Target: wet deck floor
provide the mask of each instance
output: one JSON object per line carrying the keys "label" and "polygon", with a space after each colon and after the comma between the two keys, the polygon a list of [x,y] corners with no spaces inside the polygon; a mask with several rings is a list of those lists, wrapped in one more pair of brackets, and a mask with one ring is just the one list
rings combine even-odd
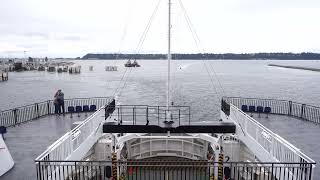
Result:
{"label": "wet deck floor", "polygon": [[2,180],[32,180],[36,179],[36,170],[34,161],[36,157],[40,155],[50,145],[56,140],[60,138],[64,134],[70,130],[73,122],[78,121],[84,120],[86,118],[85,114],[81,114],[81,116],[73,115],[73,118],[70,118],[70,115],[60,116],[55,116],[55,115],[44,117],[40,119],[28,122],[12,128],[8,128],[8,132],[5,136],[5,142],[14,160],[15,164],[13,168],[8,172],[0,178]]}
{"label": "wet deck floor", "polygon": [[265,115],[263,115],[259,118],[257,114],[252,117],[268,128],[288,141],[299,149],[305,154],[311,158],[317,163],[315,169],[314,176],[313,176],[315,180],[320,178],[320,170],[319,166],[320,160],[320,124],[318,124],[291,117],[283,115],[269,115],[269,118],[265,118]]}
{"label": "wet deck floor", "polygon": [[[12,128],[8,128],[8,132],[5,136],[5,141],[15,162],[14,168],[1,177],[0,180],[34,180],[36,176],[36,171],[34,161],[35,158],[39,155],[51,144],[65,133],[70,130],[73,122],[84,120],[86,117],[83,113],[80,117],[74,116],[70,119],[70,115],[62,116],[50,116],[42,118],[38,120],[28,122]],[[281,136],[300,149],[307,155],[317,162],[320,162],[320,155],[319,151],[320,147],[320,125],[285,116],[269,115],[269,119],[262,115],[259,119],[258,114],[253,117],[265,126]],[[317,166],[315,170],[314,179],[320,176],[320,171]]]}

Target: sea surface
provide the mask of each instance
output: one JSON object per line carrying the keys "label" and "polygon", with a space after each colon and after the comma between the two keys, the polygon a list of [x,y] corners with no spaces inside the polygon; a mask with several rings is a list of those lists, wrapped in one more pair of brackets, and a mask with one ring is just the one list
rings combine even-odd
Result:
{"label": "sea surface", "polygon": [[[192,115],[194,121],[203,120],[213,120],[218,118],[220,100],[222,96],[233,96],[282,99],[320,106],[320,73],[309,71],[267,66],[269,63],[310,67],[316,67],[320,68],[320,61],[298,61],[244,60],[214,60],[210,61],[192,60],[176,60],[172,61],[171,74],[171,97],[175,105],[186,105],[191,107]],[[116,95],[118,104],[133,104],[166,105],[167,77],[167,64],[166,60],[140,60],[141,67],[137,68],[125,68],[123,65],[126,61],[116,60],[80,60],[74,62],[82,67],[82,74],[54,73],[33,71],[25,72],[13,72],[9,74],[9,81],[0,83],[0,110],[10,109],[19,106],[52,99],[55,92],[60,88],[65,94],[65,98],[88,97],[111,96]],[[105,71],[105,66],[113,66],[118,65],[118,71],[113,72]],[[89,66],[93,66],[93,71],[89,71]]]}
{"label": "sea surface", "polygon": [[[287,65],[320,68],[320,61],[312,61],[296,60],[292,61],[266,60],[214,60],[210,61],[192,60],[177,60],[172,61],[171,84],[171,94],[172,100],[175,105],[191,106],[191,114],[192,121],[215,121],[219,119],[220,100],[222,96],[234,96],[264,98],[271,98],[289,100],[317,106],[320,106],[320,72],[284,68],[268,66],[269,63]],[[139,60],[140,68],[124,68],[124,60],[75,60],[76,65],[81,65],[81,74],[55,73],[33,71],[25,72],[10,72],[8,82],[0,82],[0,110],[10,109],[15,107],[52,99],[55,92],[60,88],[65,94],[65,98],[94,97],[116,96],[117,104],[166,105],[167,75],[167,64],[166,60]],[[314,141],[306,143],[312,145],[309,147],[298,147],[311,153],[311,157],[319,157],[318,153],[310,148],[313,144],[319,143]],[[118,66],[118,71],[105,71],[105,66]],[[311,126],[320,130],[320,126],[313,124],[299,125],[306,128],[299,132],[304,132],[307,127]],[[293,133],[289,127],[282,127],[287,134]],[[273,128],[272,122],[268,121],[267,127]],[[93,71],[89,71],[89,66],[93,66]],[[315,174],[320,174],[318,170]]]}

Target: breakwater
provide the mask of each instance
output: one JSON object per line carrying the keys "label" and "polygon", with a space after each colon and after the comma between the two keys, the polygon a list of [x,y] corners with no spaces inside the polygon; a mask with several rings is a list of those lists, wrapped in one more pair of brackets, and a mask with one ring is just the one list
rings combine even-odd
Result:
{"label": "breakwater", "polygon": [[268,64],[268,66],[280,67],[282,68],[297,69],[303,70],[314,71],[320,72],[320,68],[314,68],[306,67],[294,66],[282,65],[272,64]]}

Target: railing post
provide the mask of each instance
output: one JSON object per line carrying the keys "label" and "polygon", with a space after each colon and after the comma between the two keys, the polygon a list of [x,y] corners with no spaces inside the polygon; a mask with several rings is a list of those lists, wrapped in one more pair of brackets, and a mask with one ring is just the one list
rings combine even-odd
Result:
{"label": "railing post", "polygon": [[[118,111],[118,122],[121,122],[120,115],[120,111],[119,107],[117,107]],[[120,107],[121,107],[121,106],[120,105]]]}
{"label": "railing post", "polygon": [[39,179],[41,180],[42,179],[41,176],[42,178],[41,172],[41,168],[40,161],[37,162],[38,166],[38,173],[37,174],[39,175]]}
{"label": "railing post", "polygon": [[133,126],[135,123],[135,105],[133,108]]}
{"label": "railing post", "polygon": [[123,119],[122,118],[122,105],[120,105],[120,113],[121,123]]}
{"label": "railing post", "polygon": [[179,123],[179,127],[180,125],[180,107],[178,113]]}
{"label": "railing post", "polygon": [[51,114],[50,104],[50,100],[48,100],[47,103],[48,115]]}
{"label": "railing post", "polygon": [[313,167],[312,164],[309,164],[310,167],[309,180],[312,180],[313,179],[312,172]]}
{"label": "railing post", "polygon": [[292,101],[289,101],[289,108],[288,115],[291,116],[292,114]]}
{"label": "railing post", "polygon": [[190,107],[188,107],[189,113],[189,126],[191,121],[191,116]]}
{"label": "railing post", "polygon": [[39,107],[38,103],[35,103],[35,109],[37,116],[38,119],[40,117],[39,112]]}
{"label": "railing post", "polygon": [[159,119],[160,121],[159,112],[159,106],[157,107],[158,109],[158,126],[159,124]]}
{"label": "railing post", "polygon": [[305,108],[306,104],[302,104],[301,109],[301,114],[300,116],[302,119],[305,113]]}
{"label": "railing post", "polygon": [[165,110],[165,121],[167,121],[167,118],[166,120],[167,116],[167,110]]}
{"label": "railing post", "polygon": [[146,121],[148,122],[149,121],[148,116],[148,107],[147,105],[146,112]]}
{"label": "railing post", "polygon": [[271,169],[272,167],[271,172],[271,177],[273,177],[273,172],[274,164],[272,162],[272,166]]}
{"label": "railing post", "polygon": [[18,118],[17,115],[17,110],[19,109],[15,109],[13,110],[14,118],[14,125],[18,124],[17,123]]}

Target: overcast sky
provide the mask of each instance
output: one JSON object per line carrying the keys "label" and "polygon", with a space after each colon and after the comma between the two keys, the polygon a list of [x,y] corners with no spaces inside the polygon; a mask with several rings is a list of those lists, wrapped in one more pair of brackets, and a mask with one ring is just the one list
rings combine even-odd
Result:
{"label": "overcast sky", "polygon": [[[111,52],[134,53],[140,38],[153,11],[157,4],[158,0],[0,0],[0,57],[24,56],[24,50],[27,56],[71,57],[82,56],[90,52],[94,53]],[[320,0],[182,0],[184,5],[200,39],[200,45],[206,52],[223,53],[232,52],[236,53],[265,52],[300,52],[304,51],[313,52],[320,52]],[[141,49],[143,53],[159,52],[166,53],[167,23],[167,0],[162,0],[159,9],[144,43]],[[172,48],[174,52],[188,53],[199,52],[186,23],[178,0],[173,0],[173,24],[172,28],[173,36]]]}

